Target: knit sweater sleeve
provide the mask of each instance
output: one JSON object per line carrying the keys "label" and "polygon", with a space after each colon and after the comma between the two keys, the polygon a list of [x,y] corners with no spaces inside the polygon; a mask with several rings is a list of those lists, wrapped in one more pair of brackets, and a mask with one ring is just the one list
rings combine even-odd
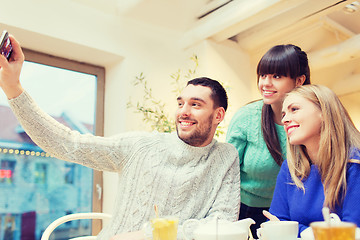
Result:
{"label": "knit sweater sleeve", "polygon": [[246,107],[243,107],[238,110],[232,118],[228,128],[226,137],[226,141],[234,146],[238,152],[240,164],[240,166],[244,158],[243,157],[244,153],[247,143],[247,138],[248,120],[247,122],[248,116],[248,112]]}
{"label": "knit sweater sleeve", "polygon": [[[185,221],[184,225],[179,226],[179,232],[178,239],[192,239],[194,231],[199,224],[206,223],[212,221],[216,219],[229,221],[233,222],[238,220],[241,199],[240,198],[240,170],[238,162],[238,156],[236,150],[232,145],[226,144],[227,146],[222,152],[222,157],[217,160],[220,161],[225,161],[227,162],[232,161],[231,167],[229,167],[224,177],[220,178],[220,174],[216,180],[216,184],[221,184],[220,188],[212,205],[205,217],[199,220],[193,219],[189,219]],[[186,238],[182,235],[184,234],[188,237]]]}
{"label": "knit sweater sleeve", "polygon": [[234,159],[232,166],[230,167],[225,176],[222,180],[221,187],[214,202],[212,207],[209,211],[207,218],[211,219],[215,216],[225,220],[234,221],[238,220],[238,217],[240,209],[240,201],[241,203],[240,194],[240,170],[238,162],[239,161],[235,148],[233,151],[233,146],[229,146],[232,148],[226,153],[224,153],[225,157],[229,158]]}
{"label": "knit sweater sleeve", "polygon": [[[292,182],[290,173],[288,168],[287,161],[284,161],[280,169],[279,173],[277,177],[276,184],[273,197],[269,211],[272,214],[276,216],[279,220],[284,221],[290,221],[294,220],[299,222],[299,233],[298,231],[299,236],[302,231],[309,227],[304,224],[298,219],[292,219],[291,212],[291,207],[289,203],[289,188],[294,187],[291,183]],[[301,208],[303,203],[299,202],[295,204]],[[300,199],[297,200],[301,201]]]}
{"label": "knit sweater sleeve", "polygon": [[9,100],[9,104],[20,123],[32,140],[45,151],[49,153],[53,156],[60,159],[76,163],[99,170],[117,171],[123,167],[124,162],[132,144],[131,137],[122,137],[128,140],[122,142],[120,137],[109,138],[94,136],[90,134],[81,134],[61,124],[39,108],[35,102],[27,92],[23,92],[21,95],[14,99]]}
{"label": "knit sweater sleeve", "polygon": [[[292,182],[290,173],[288,168],[287,161],[284,161],[278,174],[274,193],[270,209],[270,213],[276,216],[279,220],[284,221],[288,221],[295,220],[291,218],[291,216],[288,196],[288,187],[292,187],[293,186],[291,182]],[[309,227],[299,222],[299,234],[305,229]]]}
{"label": "knit sweater sleeve", "polygon": [[281,220],[291,220],[290,217],[289,207],[288,203],[287,194],[287,185],[289,184],[289,180],[288,175],[290,174],[288,168],[287,163],[288,162],[284,161],[277,177],[276,184],[272,201],[270,209],[270,213],[274,215]]}

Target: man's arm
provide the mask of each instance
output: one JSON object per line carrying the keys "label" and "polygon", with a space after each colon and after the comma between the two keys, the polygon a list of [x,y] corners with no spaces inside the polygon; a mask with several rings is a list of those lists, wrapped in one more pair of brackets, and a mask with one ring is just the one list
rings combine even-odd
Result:
{"label": "man's arm", "polygon": [[22,88],[19,78],[24,60],[24,55],[18,42],[10,35],[11,42],[13,46],[13,52],[8,62],[4,56],[0,55],[0,86],[8,98],[10,106],[19,121],[27,133],[35,143],[45,151],[60,159],[84,165],[99,170],[116,171],[123,168],[127,150],[131,149],[131,141],[121,141],[120,147],[120,138],[115,139],[98,137],[88,134],[83,135],[66,127],[58,122],[39,108],[35,102],[26,91]]}
{"label": "man's arm", "polygon": [[204,219],[208,219],[216,217],[220,219],[225,219],[231,221],[237,221],[238,219],[240,208],[240,176],[239,159],[237,154],[235,150],[234,162],[231,167],[228,171],[224,178],[220,189],[215,200],[213,205],[209,211],[208,216]]}

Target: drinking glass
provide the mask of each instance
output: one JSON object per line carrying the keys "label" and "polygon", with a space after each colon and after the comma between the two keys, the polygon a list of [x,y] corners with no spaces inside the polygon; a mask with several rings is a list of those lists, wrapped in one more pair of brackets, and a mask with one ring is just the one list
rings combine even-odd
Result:
{"label": "drinking glass", "polygon": [[314,222],[310,224],[311,229],[312,228],[315,239],[316,240],[355,240],[355,236],[356,226],[354,223],[346,222],[341,222],[331,223],[329,224],[325,222]]}
{"label": "drinking glass", "polygon": [[149,223],[144,224],[145,232],[148,232],[149,228],[152,233],[152,240],[175,240],[177,239],[178,219],[178,218],[171,216],[167,216],[169,217],[159,217],[151,219],[150,219]]}

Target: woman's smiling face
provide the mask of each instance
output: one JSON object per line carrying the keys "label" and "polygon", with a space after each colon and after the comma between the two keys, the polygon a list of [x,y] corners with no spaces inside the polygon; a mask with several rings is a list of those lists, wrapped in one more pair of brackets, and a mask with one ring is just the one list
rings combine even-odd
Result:
{"label": "woman's smiling face", "polygon": [[281,103],[283,100],[286,94],[296,87],[296,81],[290,77],[277,75],[278,74],[264,74],[259,76],[258,85],[260,91],[263,98],[264,104],[272,104]]}
{"label": "woman's smiling face", "polygon": [[285,130],[288,136],[289,143],[292,145],[304,145],[308,149],[313,149],[314,147],[319,145],[322,122],[322,117],[321,110],[312,102],[305,98],[295,94],[291,94],[286,97],[283,104],[282,113],[282,122],[284,125]]}

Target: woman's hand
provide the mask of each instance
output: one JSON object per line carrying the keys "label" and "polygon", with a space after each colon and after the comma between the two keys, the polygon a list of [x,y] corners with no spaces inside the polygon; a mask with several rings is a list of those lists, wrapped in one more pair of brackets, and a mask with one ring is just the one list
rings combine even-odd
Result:
{"label": "woman's hand", "polygon": [[7,97],[10,99],[14,98],[20,95],[24,90],[21,85],[19,80],[22,67],[25,58],[20,46],[16,39],[11,35],[9,36],[11,43],[13,49],[9,61],[2,55],[0,53],[0,86],[3,90]]}
{"label": "woman's hand", "polygon": [[263,215],[271,221],[280,221],[277,217],[273,215],[269,212],[265,210],[263,210]]}

